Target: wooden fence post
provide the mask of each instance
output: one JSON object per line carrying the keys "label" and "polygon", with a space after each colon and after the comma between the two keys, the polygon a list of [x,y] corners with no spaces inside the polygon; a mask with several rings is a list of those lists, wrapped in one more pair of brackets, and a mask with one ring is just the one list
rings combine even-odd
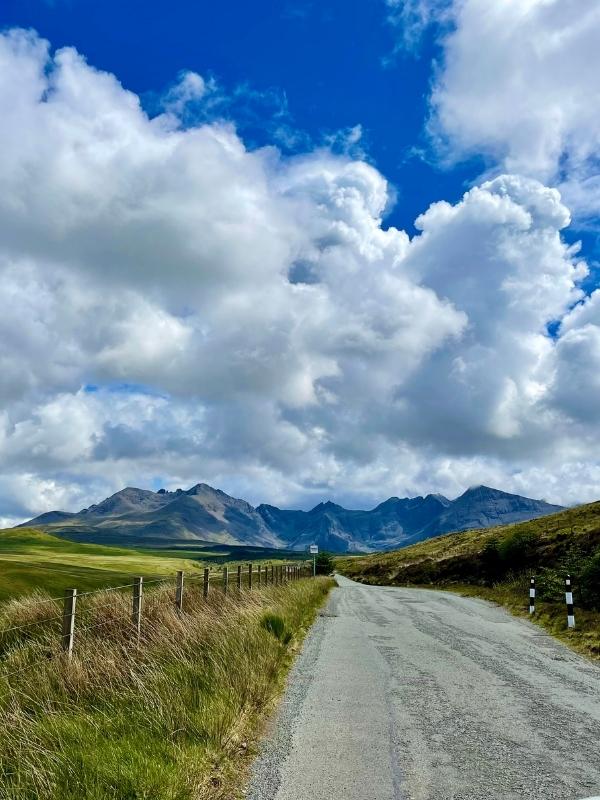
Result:
{"label": "wooden fence post", "polygon": [[272,563],[271,565],[271,584],[274,585],[275,581],[275,567]]}
{"label": "wooden fence post", "polygon": [[260,562],[257,566],[257,585],[260,589],[261,585],[261,566]]}
{"label": "wooden fence post", "polygon": [[143,577],[135,577],[133,587],[132,618],[132,622],[137,639],[139,640],[141,632],[142,599],[143,587]]}
{"label": "wooden fence post", "polygon": [[237,571],[237,586],[238,592],[241,592],[242,586],[242,566],[238,564]]}
{"label": "wooden fence post", "polygon": [[248,567],[248,589],[252,591],[253,575],[253,564],[249,562]]}
{"label": "wooden fence post", "polygon": [[225,595],[227,594],[228,590],[228,567],[224,565],[223,570],[223,591]]}
{"label": "wooden fence post", "polygon": [[70,659],[73,649],[77,589],[67,589],[65,593],[62,623],[62,649]]}
{"label": "wooden fence post", "polygon": [[210,579],[209,572],[209,568],[205,568],[204,571],[203,590],[203,594],[204,598],[207,598],[209,594],[209,583]]}
{"label": "wooden fence post", "polygon": [[177,571],[176,584],[176,589],[175,604],[178,611],[182,611],[183,603],[183,595],[184,573],[182,570]]}

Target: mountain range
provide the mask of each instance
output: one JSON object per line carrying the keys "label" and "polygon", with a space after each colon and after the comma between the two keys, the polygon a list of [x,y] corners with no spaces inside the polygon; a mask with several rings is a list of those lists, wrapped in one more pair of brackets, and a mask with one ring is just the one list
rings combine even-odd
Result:
{"label": "mountain range", "polygon": [[482,486],[472,487],[454,500],[435,494],[410,498],[392,497],[370,510],[349,510],[330,501],[319,504],[309,511],[287,510],[264,504],[254,506],[201,482],[187,490],[166,491],[162,489],[157,492],[129,487],[94,505],[75,513],[56,511],[45,513],[24,524],[43,529],[76,541],[151,547],[195,545],[210,543],[304,550],[311,544],[332,552],[369,552],[396,548],[448,532],[523,521],[561,511],[563,507]]}

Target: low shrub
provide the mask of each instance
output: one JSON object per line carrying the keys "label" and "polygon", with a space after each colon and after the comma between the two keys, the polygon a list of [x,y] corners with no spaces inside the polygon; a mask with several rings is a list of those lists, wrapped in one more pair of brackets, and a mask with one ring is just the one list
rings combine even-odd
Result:
{"label": "low shrub", "polygon": [[288,628],[284,620],[280,615],[270,612],[264,614],[261,620],[261,625],[278,639],[285,645],[289,643],[292,637],[292,633]]}
{"label": "low shrub", "polygon": [[600,550],[598,550],[589,560],[582,570],[579,580],[579,586],[583,605],[589,608],[600,610]]}
{"label": "low shrub", "polygon": [[316,573],[319,575],[330,575],[334,570],[334,562],[333,557],[330,553],[323,551],[316,556]]}

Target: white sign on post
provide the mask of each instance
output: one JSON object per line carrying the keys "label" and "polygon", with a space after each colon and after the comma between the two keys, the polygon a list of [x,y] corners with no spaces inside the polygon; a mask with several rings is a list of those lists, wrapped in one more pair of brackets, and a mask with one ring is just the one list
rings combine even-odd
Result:
{"label": "white sign on post", "polygon": [[309,548],[309,553],[314,556],[313,557],[313,577],[317,576],[316,575],[316,556],[318,553],[318,546],[316,545],[310,545]]}

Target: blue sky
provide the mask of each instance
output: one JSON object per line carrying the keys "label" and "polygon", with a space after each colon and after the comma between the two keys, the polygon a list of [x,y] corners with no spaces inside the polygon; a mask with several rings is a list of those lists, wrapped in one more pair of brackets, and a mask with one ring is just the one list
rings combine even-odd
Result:
{"label": "blue sky", "polygon": [[[360,124],[362,131],[361,147],[365,156],[386,176],[398,194],[386,222],[413,232],[413,221],[435,200],[457,201],[483,171],[486,159],[476,154],[449,167],[436,159],[424,130],[429,113],[429,97],[434,67],[443,57],[436,24],[423,31],[416,47],[398,47],[398,29],[390,20],[390,10],[383,0],[308,2],[258,2],[219,5],[178,0],[169,4],[110,0],[98,4],[89,0],[6,0],[0,12],[0,26],[32,27],[56,47],[75,46],[94,66],[117,75],[125,87],[139,94],[149,113],[154,112],[156,98],[171,85],[183,69],[216,78],[225,94],[242,93],[237,102],[224,112],[234,120],[249,147],[274,143],[288,153],[306,148],[309,142],[316,146],[331,136]],[[592,279],[586,283],[587,289],[596,284],[598,233],[579,226],[565,235],[572,241],[582,241],[591,260]],[[298,132],[298,140],[292,144],[273,136],[274,117],[284,109],[286,124]]]}
{"label": "blue sky", "polygon": [[600,297],[597,266],[600,223],[600,48],[600,8],[594,0],[367,0],[350,3],[164,3],[75,0],[5,0],[0,9],[0,222],[0,522],[10,522],[54,508],[78,509],[126,485],[178,487],[205,481],[251,501],[308,507],[328,498],[353,507],[374,505],[388,496],[441,492],[452,497],[478,482],[566,504],[600,495]]}
{"label": "blue sky", "polygon": [[[0,12],[0,25],[33,27],[55,47],[74,45],[95,66],[117,75],[125,87],[139,94],[151,109],[153,96],[170,86],[182,70],[193,70],[204,76],[213,75],[229,94],[242,85],[257,93],[275,93],[286,105],[290,124],[318,144],[327,136],[360,124],[364,132],[363,146],[367,156],[397,189],[398,199],[388,223],[410,229],[415,218],[435,199],[457,200],[480,170],[480,162],[446,171],[413,153],[414,148],[427,149],[423,127],[427,112],[432,60],[440,56],[433,30],[425,34],[419,48],[412,52],[397,52],[397,32],[387,21],[388,11],[383,1],[271,2],[212,4],[183,0],[167,3],[67,0],[6,0]],[[274,101],[245,100],[259,116],[251,125],[241,112],[236,119],[247,142],[261,144],[272,143],[271,115],[275,110]]]}

